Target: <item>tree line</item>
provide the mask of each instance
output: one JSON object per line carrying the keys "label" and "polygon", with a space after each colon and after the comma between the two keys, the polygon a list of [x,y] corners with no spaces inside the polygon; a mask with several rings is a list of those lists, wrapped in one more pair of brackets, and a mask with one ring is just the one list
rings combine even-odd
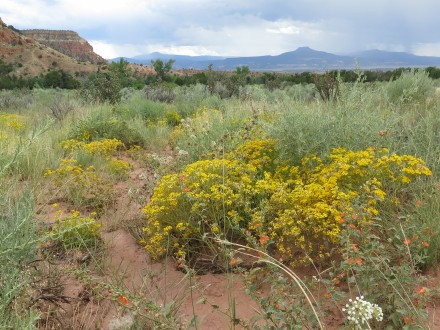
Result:
{"label": "tree line", "polygon": [[[35,88],[35,87],[46,88],[76,89],[83,88],[107,90],[109,94],[126,87],[133,87],[141,90],[145,85],[158,84],[163,84],[183,86],[198,84],[205,84],[212,93],[219,84],[232,96],[238,93],[240,86],[260,84],[271,90],[282,88],[289,85],[300,84],[315,84],[318,76],[325,77],[336,77],[343,82],[356,82],[360,73],[353,70],[332,70],[324,73],[304,72],[289,73],[273,72],[251,72],[248,66],[237,67],[235,71],[214,71],[210,65],[206,71],[189,71],[182,70],[179,74],[172,71],[174,60],[163,61],[159,59],[151,61],[151,65],[154,70],[155,74],[142,78],[133,75],[128,62],[123,58],[118,62],[114,62],[107,65],[105,70],[100,67],[97,72],[84,77],[79,73],[73,75],[64,71],[60,68],[34,77],[18,77],[12,73],[16,65],[6,63],[0,58],[0,89]],[[390,70],[362,70],[363,82],[388,81],[396,79],[404,72],[410,70],[409,68],[399,68]],[[440,68],[430,66],[424,69],[432,79],[440,79]],[[111,96],[103,95],[98,97],[107,99]]]}

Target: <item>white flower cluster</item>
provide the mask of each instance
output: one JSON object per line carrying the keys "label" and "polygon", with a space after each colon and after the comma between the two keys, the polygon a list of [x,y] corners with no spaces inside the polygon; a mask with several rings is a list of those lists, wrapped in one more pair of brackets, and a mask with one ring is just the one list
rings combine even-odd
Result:
{"label": "white flower cluster", "polygon": [[364,296],[357,297],[354,301],[350,298],[348,304],[346,304],[346,308],[341,309],[347,314],[347,319],[352,322],[359,326],[369,322],[368,321],[374,318],[378,321],[382,321],[383,317],[383,313],[381,308],[377,305],[364,300]]}

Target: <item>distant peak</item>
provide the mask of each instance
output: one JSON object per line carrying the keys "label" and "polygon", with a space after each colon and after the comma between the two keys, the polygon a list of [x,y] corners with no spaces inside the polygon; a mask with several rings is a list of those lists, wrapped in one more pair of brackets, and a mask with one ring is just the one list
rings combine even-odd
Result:
{"label": "distant peak", "polygon": [[303,46],[305,47],[300,47],[295,50],[294,52],[297,53],[317,53],[322,52],[311,48],[307,46]]}

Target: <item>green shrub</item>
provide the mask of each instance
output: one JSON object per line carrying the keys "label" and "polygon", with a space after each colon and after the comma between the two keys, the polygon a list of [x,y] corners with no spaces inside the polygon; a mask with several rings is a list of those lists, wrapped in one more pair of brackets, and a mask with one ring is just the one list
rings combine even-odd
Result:
{"label": "green shrub", "polygon": [[85,119],[78,122],[69,133],[69,138],[81,141],[88,142],[104,139],[116,139],[123,142],[127,146],[129,146],[137,144],[142,145],[143,141],[138,132],[128,126],[127,122],[109,114],[99,114],[93,115]]}
{"label": "green shrub", "polygon": [[386,88],[388,96],[390,102],[394,104],[407,104],[411,102],[420,102],[425,100],[433,91],[433,83],[428,73],[423,70],[417,70],[413,69],[409,72],[402,72],[402,74],[399,78],[394,81],[389,82]]}
{"label": "green shrub", "polygon": [[[365,149],[371,146],[392,148],[392,131],[401,134],[402,126],[398,124],[402,114],[383,106],[381,86],[365,86],[360,84],[349,86],[341,85],[341,95],[338,102],[314,102],[308,103],[296,102],[294,106],[286,102],[281,104],[277,107],[278,111],[271,116],[265,127],[268,131],[270,137],[278,141],[278,149],[283,159],[298,165],[302,157],[312,154],[323,156],[327,154],[334,148],[341,147],[353,150]],[[391,149],[403,153],[409,153],[405,149]],[[379,132],[388,132],[388,135],[380,135]]]}
{"label": "green shrub", "polygon": [[216,154],[224,151],[224,147],[231,148],[236,146],[242,141],[243,135],[242,129],[245,129],[245,124],[248,120],[246,112],[238,112],[226,115],[218,110],[205,108],[201,108],[192,116],[181,120],[181,125],[177,126],[172,133],[171,140],[178,149],[188,153],[187,161],[195,161],[207,157],[210,152]]}
{"label": "green shrub", "polygon": [[108,102],[111,104],[115,104],[119,102],[121,98],[120,90],[122,89],[122,85],[115,74],[107,73],[103,73],[101,72],[94,75],[91,75],[82,88],[80,93],[84,100],[88,102],[97,102],[99,103]]}
{"label": "green shrub", "polygon": [[172,87],[162,84],[158,84],[160,85],[148,85],[144,87],[143,92],[144,92],[147,99],[157,102],[167,103],[171,103],[174,101],[175,95],[175,94]]}

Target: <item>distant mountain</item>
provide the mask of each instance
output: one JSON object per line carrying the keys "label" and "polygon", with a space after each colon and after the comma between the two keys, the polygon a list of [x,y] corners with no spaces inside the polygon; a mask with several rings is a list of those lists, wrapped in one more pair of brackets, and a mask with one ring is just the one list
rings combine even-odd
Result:
{"label": "distant mountain", "polygon": [[329,53],[314,50],[308,47],[300,47],[297,50],[280,54],[276,56],[264,56],[248,57],[228,58],[218,62],[213,62],[213,68],[219,70],[230,70],[235,68],[238,66],[247,66],[254,71],[299,71],[314,70],[319,71],[324,70],[337,69],[350,66],[354,66],[354,61],[351,57],[340,56]]}
{"label": "distant mountain", "polygon": [[[175,60],[173,67],[177,69],[188,68],[206,69],[207,65],[203,67],[200,67],[206,63],[210,63],[212,62],[226,59],[226,57],[218,56],[196,56],[180,55],[164,54],[156,52],[144,55],[138,55],[131,58],[123,58],[132,63],[139,64],[150,65],[152,60],[160,59],[167,62],[170,58]],[[112,62],[119,61],[122,57],[119,57],[108,60]],[[203,64],[198,64],[202,62]]]}
{"label": "distant mountain", "polygon": [[301,47],[296,50],[280,54],[275,56],[268,55],[264,56],[246,57],[198,56],[186,56],[155,53],[137,56],[133,58],[124,58],[129,62],[149,65],[152,60],[161,59],[165,61],[172,59],[176,60],[174,67],[176,69],[207,69],[211,63],[214,70],[233,70],[239,66],[248,66],[251,71],[318,71],[346,69],[355,69],[357,64],[364,69],[391,69],[401,67],[417,67],[440,66],[440,57],[420,56],[402,52],[391,52],[376,50],[369,50],[349,55],[337,55],[326,52],[314,50],[308,47]]}
{"label": "distant mountain", "polygon": [[391,52],[379,50],[369,50],[357,53],[356,56],[359,60],[360,64],[364,67],[380,68],[411,67],[415,67],[440,66],[440,58],[431,56],[418,56],[413,54],[402,52]]}

